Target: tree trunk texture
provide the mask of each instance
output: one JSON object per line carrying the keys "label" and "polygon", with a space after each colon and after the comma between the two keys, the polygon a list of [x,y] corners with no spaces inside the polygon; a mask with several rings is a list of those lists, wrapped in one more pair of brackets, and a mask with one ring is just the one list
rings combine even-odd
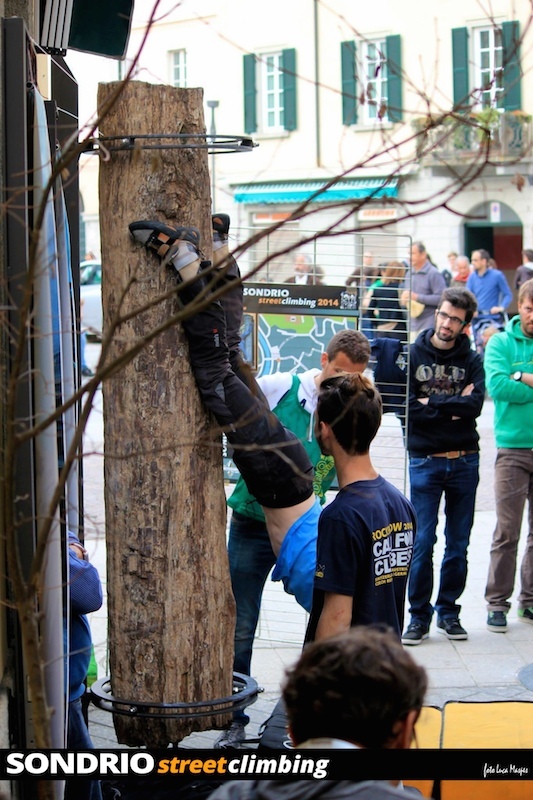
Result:
{"label": "tree trunk texture", "polygon": [[[163,703],[204,701],[231,696],[235,606],[230,583],[225,536],[226,514],[220,436],[213,433],[215,423],[202,406],[189,364],[187,344],[180,325],[174,325],[145,346],[141,354],[104,383],[104,460],[108,604],[111,690],[114,697],[127,700],[133,707],[136,701]],[[117,312],[125,286],[134,278],[119,310],[123,316],[175,287],[174,272],[130,237],[128,223],[141,219],[155,219],[170,225],[193,225],[201,229],[204,254],[211,254],[210,189],[206,150],[183,149],[114,151],[100,167],[100,195],[103,280],[104,335]],[[185,89],[131,82],[100,126],[100,137],[152,133],[205,132],[201,89]],[[228,714],[185,720],[113,716],[119,743],[165,747],[194,731],[216,728],[228,721]],[[120,324],[114,335],[106,364],[119,357],[130,346],[178,311],[174,296]],[[97,102],[100,109],[120,84],[100,84]]]}

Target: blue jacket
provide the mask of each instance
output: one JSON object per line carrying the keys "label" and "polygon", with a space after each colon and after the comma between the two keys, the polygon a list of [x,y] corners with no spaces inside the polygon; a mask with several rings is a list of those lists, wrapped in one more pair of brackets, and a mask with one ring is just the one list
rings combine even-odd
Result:
{"label": "blue jacket", "polygon": [[510,303],[512,299],[512,293],[510,288],[503,273],[496,269],[490,268],[481,276],[475,272],[470,275],[467,281],[466,288],[474,294],[478,303],[478,311],[480,314],[489,312],[492,307],[499,306],[506,308]]}
{"label": "blue jacket", "polygon": [[[88,620],[85,615],[100,608],[103,600],[101,583],[98,571],[92,564],[78,557],[69,546],[68,550],[69,560],[70,629],[69,646],[65,650],[69,657],[69,701],[77,700],[85,691],[84,681],[87,675],[91,652],[92,639]],[[74,534],[69,532],[68,542],[80,543]]]}

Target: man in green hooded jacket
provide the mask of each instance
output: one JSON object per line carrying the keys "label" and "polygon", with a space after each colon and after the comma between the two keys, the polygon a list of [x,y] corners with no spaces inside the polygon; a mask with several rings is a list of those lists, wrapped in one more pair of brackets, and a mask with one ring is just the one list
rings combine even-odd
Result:
{"label": "man in green hooded jacket", "polygon": [[509,601],[514,589],[518,544],[526,498],[529,508],[529,529],[526,547],[520,570],[521,588],[518,597],[518,620],[533,625],[533,278],[521,285],[518,298],[518,314],[509,321],[505,330],[492,336],[488,343],[484,361],[489,394],[494,400],[495,411],[494,424],[496,444],[498,449],[495,467],[495,489],[497,522],[492,541],[488,579],[485,594],[488,610],[487,628],[493,632],[504,633],[507,629],[507,615],[511,605]]}

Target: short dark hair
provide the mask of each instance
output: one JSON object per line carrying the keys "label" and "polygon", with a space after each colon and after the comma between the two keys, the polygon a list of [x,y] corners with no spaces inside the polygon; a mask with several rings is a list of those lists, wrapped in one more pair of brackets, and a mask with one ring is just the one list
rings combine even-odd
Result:
{"label": "short dark hair", "polygon": [[443,292],[439,300],[438,311],[446,300],[453,306],[457,308],[466,310],[465,324],[471,321],[478,307],[478,303],[474,294],[465,288],[455,286],[446,288]]}
{"label": "short dark hair", "polygon": [[406,717],[409,712],[422,707],[427,687],[427,673],[406,651],[392,630],[370,626],[356,626],[346,632],[306,646],[295,666],[288,670],[283,688],[283,696],[292,735],[297,745],[310,738],[326,737],[337,738],[356,743],[367,748],[384,748],[392,738],[395,724]]}
{"label": "short dark hair", "polygon": [[360,373],[340,375],[328,378],[320,384],[317,408],[317,419],[330,425],[337,441],[346,453],[353,455],[366,453],[380,426],[382,414],[382,400],[378,390],[370,380]]}
{"label": "short dark hair", "polygon": [[481,258],[487,261],[487,262],[491,259],[491,255],[490,254],[487,250],[478,248],[472,252],[478,252]]}
{"label": "short dark hair", "polygon": [[352,362],[357,364],[362,363],[368,364],[370,358],[371,350],[369,341],[365,335],[359,331],[351,329],[345,329],[337,333],[332,337],[327,346],[325,351],[330,361],[334,359],[337,354],[343,352]]}
{"label": "short dark hair", "polygon": [[529,249],[524,249],[522,252],[529,262],[533,262],[533,250]]}
{"label": "short dark hair", "polygon": [[528,301],[533,302],[533,278],[523,283],[520,287],[518,295],[518,302],[521,303],[525,300],[530,300]]}
{"label": "short dark hair", "polygon": [[412,243],[412,247],[416,247],[419,253],[427,253],[425,245],[421,242],[420,241],[416,241]]}

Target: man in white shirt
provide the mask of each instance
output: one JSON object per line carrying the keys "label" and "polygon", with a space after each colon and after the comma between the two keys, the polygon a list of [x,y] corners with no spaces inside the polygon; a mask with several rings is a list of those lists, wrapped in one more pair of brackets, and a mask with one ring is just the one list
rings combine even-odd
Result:
{"label": "man in white shirt", "polygon": [[309,256],[301,253],[297,253],[294,259],[294,275],[287,279],[286,279],[285,283],[292,283],[298,285],[314,285],[321,286],[323,285],[316,268],[313,269]]}
{"label": "man in white shirt", "polygon": [[[340,331],[332,337],[320,359],[320,366],[299,374],[281,372],[261,377],[257,381],[270,407],[285,426],[295,434],[303,444],[314,467],[313,490],[322,505],[325,500],[325,495],[335,476],[333,457],[322,455],[314,433],[314,421],[319,387],[323,380],[340,373],[364,372],[370,357],[370,344],[362,332],[349,329]],[[230,524],[228,550],[232,586],[236,602],[236,621],[234,671],[250,675],[253,642],[258,621],[263,590],[268,576],[276,561],[262,508],[248,490],[244,481],[241,477],[227,503],[233,510]],[[248,721],[247,715],[237,711],[231,728],[223,732],[219,746],[244,740],[244,726]],[[283,579],[282,567],[278,564],[273,574],[273,579]],[[312,591],[312,580],[308,586]]]}

